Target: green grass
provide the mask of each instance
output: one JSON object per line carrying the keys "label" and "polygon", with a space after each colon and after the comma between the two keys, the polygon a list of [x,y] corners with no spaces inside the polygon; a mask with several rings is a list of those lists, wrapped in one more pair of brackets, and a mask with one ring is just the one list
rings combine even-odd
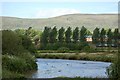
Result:
{"label": "green grass", "polygon": [[19,73],[15,72],[5,69],[3,69],[2,76],[4,78],[24,78],[24,75]]}
{"label": "green grass", "polygon": [[[8,55],[2,55],[2,78],[21,78],[25,77],[25,73],[31,71],[32,70],[36,70],[37,69],[37,65],[32,58],[32,56],[31,56],[26,53],[26,54],[20,54],[18,58],[18,56]],[[26,59],[25,57],[24,59],[25,55],[27,56]],[[23,57],[21,56],[24,55]]]}
{"label": "green grass", "polygon": [[60,50],[38,50],[37,53],[80,53],[82,51],[78,50],[70,50],[66,51]]}
{"label": "green grass", "polygon": [[97,61],[110,62],[114,61],[114,60],[116,53],[112,54],[114,53],[36,53],[36,57],[38,58],[42,58],[55,59],[62,59],[75,60],[84,60]]}

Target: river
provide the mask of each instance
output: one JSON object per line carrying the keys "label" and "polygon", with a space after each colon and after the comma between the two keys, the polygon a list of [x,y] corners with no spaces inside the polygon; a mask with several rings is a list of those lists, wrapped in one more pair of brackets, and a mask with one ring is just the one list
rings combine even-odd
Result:
{"label": "river", "polygon": [[86,77],[97,78],[95,77],[100,78],[107,78],[106,69],[109,65],[110,66],[111,63],[107,62],[92,61],[76,60],[71,60],[55,59],[44,59],[38,58],[37,60],[38,70],[36,72],[32,73],[32,76],[30,77],[35,78],[48,78],[63,77],[72,77],[70,78],[77,77]]}

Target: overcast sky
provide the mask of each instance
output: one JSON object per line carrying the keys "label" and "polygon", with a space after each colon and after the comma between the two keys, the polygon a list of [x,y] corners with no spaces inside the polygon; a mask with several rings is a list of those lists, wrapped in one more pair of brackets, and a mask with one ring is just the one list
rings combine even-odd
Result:
{"label": "overcast sky", "polygon": [[0,16],[9,16],[13,17],[28,18],[46,18],[58,16],[68,14],[74,14],[78,13],[85,14],[113,14],[118,12],[118,2],[116,1],[111,2],[113,1],[109,2],[2,2],[2,10]]}

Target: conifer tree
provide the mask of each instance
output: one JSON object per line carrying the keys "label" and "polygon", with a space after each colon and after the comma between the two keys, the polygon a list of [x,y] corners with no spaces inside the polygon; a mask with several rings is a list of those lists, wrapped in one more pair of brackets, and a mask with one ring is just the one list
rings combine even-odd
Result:
{"label": "conifer tree", "polygon": [[77,26],[73,32],[73,37],[72,37],[75,44],[79,39],[79,28]]}
{"label": "conifer tree", "polygon": [[103,46],[105,43],[106,32],[104,28],[102,28],[100,35],[100,41]]}
{"label": "conifer tree", "polygon": [[99,28],[95,28],[93,32],[93,34],[92,39],[94,44],[99,44],[100,43],[99,38],[100,40],[100,33]]}
{"label": "conifer tree", "polygon": [[83,25],[80,31],[80,42],[86,42],[86,35],[87,33],[86,32],[87,30]]}
{"label": "conifer tree", "polygon": [[107,33],[107,42],[108,46],[111,46],[112,42],[113,35],[111,29],[109,29]]}
{"label": "conifer tree", "polygon": [[56,43],[57,39],[56,40],[57,36],[57,30],[56,25],[51,31],[49,35],[49,42],[52,43]]}
{"label": "conifer tree", "polygon": [[58,32],[58,41],[60,42],[64,42],[64,37],[65,29],[62,27],[61,27]]}
{"label": "conifer tree", "polygon": [[71,36],[72,34],[71,27],[68,27],[65,33],[65,39],[66,43],[70,43],[71,41]]}

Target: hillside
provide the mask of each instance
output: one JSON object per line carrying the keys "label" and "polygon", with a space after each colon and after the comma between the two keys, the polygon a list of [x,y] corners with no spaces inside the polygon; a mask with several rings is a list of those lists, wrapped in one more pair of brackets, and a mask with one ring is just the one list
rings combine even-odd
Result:
{"label": "hillside", "polygon": [[[70,14],[68,15],[64,15],[56,17],[50,18],[36,18],[38,19],[34,18],[30,19],[28,18],[24,18],[8,17],[2,17],[1,15],[2,21],[2,28],[5,29],[11,29],[24,28],[33,27],[34,29],[43,30],[44,28],[44,26],[48,26],[50,27],[57,26],[58,28],[62,27],[66,27],[64,28],[71,26],[72,28],[76,27],[80,27],[80,29],[83,25],[84,26],[90,30],[92,30],[96,27],[98,27],[103,28],[101,27],[108,28],[112,28],[112,29],[116,27],[117,27],[118,23],[118,18],[117,14]],[[1,25],[1,21],[0,23]]]}

